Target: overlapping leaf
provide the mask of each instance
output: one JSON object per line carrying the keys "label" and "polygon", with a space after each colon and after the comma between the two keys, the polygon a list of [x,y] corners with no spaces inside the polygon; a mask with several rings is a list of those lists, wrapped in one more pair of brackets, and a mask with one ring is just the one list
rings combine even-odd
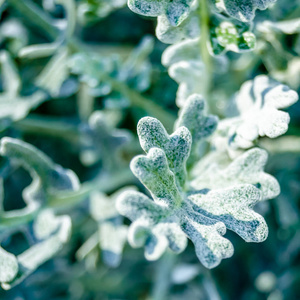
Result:
{"label": "overlapping leaf", "polygon": [[[269,182],[274,183],[275,179],[270,177],[261,170],[264,164],[264,160],[253,168],[253,177],[244,178],[246,172],[242,166],[243,160],[233,165],[231,172],[239,175],[243,180],[236,182],[227,189],[217,189],[207,193],[207,189],[189,191],[185,175],[185,164],[190,152],[191,144],[191,134],[186,127],[179,127],[173,134],[169,136],[159,121],[152,118],[147,117],[142,119],[138,125],[138,132],[142,148],[147,152],[147,156],[141,155],[133,159],[131,163],[131,170],[150,192],[153,200],[138,192],[124,192],[117,201],[117,208],[121,214],[127,217],[133,222],[129,229],[129,243],[134,247],[145,246],[145,257],[151,260],[159,258],[168,246],[174,252],[179,253],[185,249],[187,237],[193,241],[198,258],[207,268],[212,268],[218,265],[222,259],[229,257],[233,254],[233,245],[222,236],[226,231],[226,227],[234,231],[247,241],[258,242],[262,241],[267,237],[268,229],[262,217],[255,213],[252,209],[255,203],[261,200],[262,194],[260,190],[247,182],[247,179],[252,180],[255,175],[259,174],[262,184]],[[203,100],[195,96],[191,99],[200,107],[199,117],[202,125],[207,126],[207,132],[204,128],[198,139],[210,133],[208,122],[210,118],[203,118],[202,114],[203,106]],[[187,111],[179,122],[186,122],[194,129],[199,128],[197,122],[188,121],[187,112],[191,113],[192,100]]]}
{"label": "overlapping leaf", "polygon": [[[71,220],[69,216],[55,216],[52,210],[48,209],[44,209],[49,200],[60,192],[70,190],[78,189],[79,182],[76,176],[72,171],[63,169],[62,167],[53,163],[47,156],[37,149],[27,143],[11,138],[6,137],[1,139],[0,148],[0,154],[10,159],[12,163],[17,163],[28,171],[32,178],[32,183],[23,190],[23,197],[26,207],[18,210],[5,211],[1,206],[1,215],[0,228],[2,232],[13,230],[17,231],[22,229],[26,226],[32,228],[35,243],[26,250],[16,256],[1,249],[0,253],[1,261],[1,270],[0,274],[2,287],[8,290],[34,271],[42,264],[54,256],[68,240],[70,236],[71,226]],[[1,204],[3,201],[4,194],[1,193]]]}

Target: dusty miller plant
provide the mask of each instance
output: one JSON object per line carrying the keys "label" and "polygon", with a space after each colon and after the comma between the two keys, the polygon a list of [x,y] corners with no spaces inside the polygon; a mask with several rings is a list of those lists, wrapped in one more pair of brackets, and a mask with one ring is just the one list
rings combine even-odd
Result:
{"label": "dusty miller plant", "polygon": [[[247,242],[261,243],[268,238],[268,226],[261,211],[256,210],[255,205],[274,198],[280,194],[280,187],[276,178],[265,171],[269,153],[259,145],[268,138],[275,139],[287,132],[291,116],[285,110],[298,101],[298,95],[292,88],[298,88],[299,61],[296,56],[282,61],[288,71],[282,71],[266,53],[273,48],[285,56],[286,49],[277,47],[282,36],[299,34],[299,19],[278,22],[260,19],[256,22],[256,12],[276,7],[276,0],[173,0],[128,0],[127,6],[135,13],[146,17],[157,18],[156,38],[164,44],[160,68],[155,68],[151,62],[156,42],[152,36],[145,36],[135,48],[94,47],[78,39],[79,26],[91,26],[127,5],[125,1],[65,0],[43,0],[39,6],[28,0],[0,0],[0,13],[14,9],[24,14],[30,23],[41,31],[43,43],[29,44],[30,31],[16,19],[8,19],[0,26],[0,42],[5,44],[5,49],[0,52],[1,78],[0,109],[0,175],[0,282],[3,289],[9,289],[19,284],[46,262],[68,252],[77,270],[83,265],[90,271],[95,271],[102,262],[107,270],[120,267],[126,242],[134,248],[144,247],[145,258],[151,261],[170,255],[170,250],[176,254],[182,253],[191,241],[198,259],[205,268],[216,268],[224,258],[230,258],[234,252],[233,244],[225,235],[228,228]],[[59,149],[63,166],[65,157],[72,154],[82,169],[87,169],[83,176],[57,164],[36,145],[30,134],[62,139],[73,150]],[[23,208],[5,210],[7,182],[21,166],[33,180],[22,192]],[[151,100],[152,89],[162,78],[162,67],[179,88],[171,96],[178,108],[178,118],[164,106],[167,91],[159,92],[160,99]],[[38,115],[39,108],[55,106],[62,99],[76,99],[76,117],[61,121],[58,117]],[[218,84],[234,70],[242,76],[231,80],[240,82],[226,94]],[[247,73],[246,67],[256,65],[258,52],[271,76],[259,72]],[[21,243],[22,252],[12,251],[13,236],[18,233],[24,236],[26,247]],[[43,66],[26,80],[26,65],[43,60]],[[65,275],[76,283],[87,280],[71,270]],[[137,137],[132,133],[134,125],[125,125],[129,115],[137,127]],[[297,43],[293,48],[294,53],[300,53]],[[231,102],[225,109],[222,104]],[[145,153],[140,155],[140,146]],[[160,294],[155,299],[164,299]]]}

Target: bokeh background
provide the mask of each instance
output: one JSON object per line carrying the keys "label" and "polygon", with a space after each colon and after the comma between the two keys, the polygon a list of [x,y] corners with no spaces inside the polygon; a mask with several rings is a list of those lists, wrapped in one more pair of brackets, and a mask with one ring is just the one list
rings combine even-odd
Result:
{"label": "bokeh background", "polygon": [[[275,176],[280,183],[281,193],[276,199],[259,204],[255,209],[264,216],[269,226],[269,238],[261,244],[248,244],[231,232],[226,232],[236,251],[233,257],[225,260],[216,268],[210,271],[201,266],[191,245],[179,256],[169,254],[154,262],[149,262],[144,258],[143,249],[133,249],[126,243],[121,264],[116,268],[107,267],[102,261],[100,248],[84,259],[78,260],[77,251],[97,227],[96,222],[90,217],[88,198],[64,211],[72,216],[73,227],[71,239],[57,256],[44,264],[20,284],[8,291],[0,290],[0,299],[129,299],[194,299],[297,300],[300,296],[300,103],[296,103],[288,110],[291,120],[288,132],[283,136],[273,140],[261,139],[259,144],[269,152],[267,172]],[[49,89],[47,85],[53,78],[48,78],[38,85],[36,79],[54,55],[32,58],[19,55],[21,49],[28,45],[53,43],[53,36],[24,11],[17,2],[31,3],[36,8],[59,22],[65,17],[63,7],[51,1],[14,0],[5,2],[1,7],[0,44],[2,49],[7,51],[16,65],[22,84],[19,95],[29,97],[39,89],[47,90],[46,100],[34,109],[23,119],[3,126],[0,136],[16,137],[32,144],[44,152],[57,163],[74,171],[83,183],[99,177],[115,164],[108,152],[94,163],[89,163],[91,158],[85,150],[80,136],[85,129],[87,115],[94,110],[102,110],[115,128],[128,129],[132,140],[118,153],[127,169],[132,157],[141,152],[136,135],[136,124],[141,117],[151,114],[146,107],[134,105],[128,100],[130,93],[123,92],[104,80],[97,82],[89,98],[85,83],[94,79],[90,74],[83,80],[85,69],[69,61],[72,71],[67,71],[62,67],[70,55],[81,54],[81,49],[72,49],[55,68],[57,83]],[[156,19],[146,18],[136,15],[121,1],[112,8],[114,1],[78,0],[77,5],[77,20],[75,35],[78,41],[94,51],[98,61],[97,69],[110,68],[112,79],[123,71],[124,81],[130,89],[153,101],[161,110],[176,116],[178,109],[174,103],[178,84],[169,77],[167,70],[161,63],[161,55],[167,46],[155,38]],[[268,74],[299,92],[300,86],[300,28],[291,34],[272,28],[267,31],[260,25],[264,21],[283,21],[300,18],[300,2],[278,0],[276,5],[265,11],[258,11],[254,23],[254,31],[257,37],[257,46],[254,51],[241,54],[230,52],[222,55],[224,62],[222,70],[214,70],[211,94],[213,112],[221,118],[233,115],[232,97],[239,89],[242,83],[260,74]],[[24,207],[21,192],[31,181],[30,176],[21,168],[4,177],[5,198],[3,203],[7,211]],[[2,238],[2,246],[16,254],[21,252],[29,245],[24,232],[17,232],[11,236]],[[130,68],[141,40],[143,44],[142,54],[135,68]],[[109,195],[120,187],[123,183],[106,188]],[[128,175],[128,184],[138,184],[132,176]],[[6,160],[0,159],[1,167],[6,164]],[[81,56],[72,59],[82,59],[83,65],[87,64]]]}

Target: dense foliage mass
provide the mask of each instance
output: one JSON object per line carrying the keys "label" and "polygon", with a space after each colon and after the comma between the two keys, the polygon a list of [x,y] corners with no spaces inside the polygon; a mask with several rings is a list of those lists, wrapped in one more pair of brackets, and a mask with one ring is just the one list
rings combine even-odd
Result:
{"label": "dense foliage mass", "polygon": [[155,300],[198,299],[299,299],[300,225],[299,203],[300,193],[300,133],[298,93],[300,89],[300,14],[298,1],[262,0],[0,0],[0,69],[0,299],[151,299]]}

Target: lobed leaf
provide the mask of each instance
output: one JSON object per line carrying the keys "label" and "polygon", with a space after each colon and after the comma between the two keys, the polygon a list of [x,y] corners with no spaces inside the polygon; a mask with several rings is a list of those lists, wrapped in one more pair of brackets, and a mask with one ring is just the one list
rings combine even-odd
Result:
{"label": "lobed leaf", "polygon": [[151,148],[158,148],[163,150],[166,156],[170,170],[174,173],[176,180],[178,180],[179,185],[181,186],[185,183],[186,169],[186,161],[189,156],[192,142],[191,134],[187,128],[182,126],[176,129],[176,130],[173,134],[169,136],[161,122],[154,118],[149,117],[145,117],[140,120],[137,126],[137,130],[141,146],[147,154]]}
{"label": "lobed leaf", "polygon": [[218,118],[212,115],[206,116],[204,112],[205,106],[205,101],[201,95],[197,94],[193,94],[187,99],[185,105],[180,111],[179,116],[175,124],[175,129],[181,126],[185,126],[189,130],[191,134],[193,143],[191,147],[196,148],[200,141],[206,138],[212,134],[215,130],[218,122]]}
{"label": "lobed leaf", "polygon": [[268,232],[268,228],[266,223],[262,216],[252,210],[253,207],[257,202],[261,200],[261,193],[257,188],[249,184],[244,185],[237,185],[230,188],[210,191],[206,194],[201,194],[201,193],[189,196],[189,200],[194,204],[194,209],[198,212],[208,217],[221,222],[225,224],[227,228],[235,232],[243,238],[247,242],[262,242],[267,238]]}
{"label": "lobed leaf", "polygon": [[141,15],[152,17],[156,17],[161,15],[165,15],[169,21],[172,26],[177,26],[186,19],[189,14],[191,9],[191,5],[193,4],[194,0],[128,0],[128,6],[132,11]]}
{"label": "lobed leaf", "polygon": [[222,12],[223,11],[227,13],[230,16],[239,20],[243,22],[249,22],[253,20],[255,16],[255,9],[264,10],[269,6],[277,1],[275,0],[242,0],[244,1],[236,0],[212,0],[212,1],[218,10]]}
{"label": "lobed leaf", "polygon": [[63,191],[71,190],[75,190],[79,188],[79,182],[77,177],[73,171],[64,169],[60,166],[55,164],[43,153],[31,145],[17,139],[5,137],[0,140],[0,155],[4,156],[17,161],[21,165],[29,172],[33,179],[32,183],[23,190],[23,197],[26,203],[33,203],[31,202],[40,203],[47,202],[50,198]]}
{"label": "lobed leaf", "polygon": [[251,184],[259,189],[262,194],[261,200],[265,200],[274,198],[278,196],[280,192],[280,188],[276,179],[272,176],[264,172],[264,168],[267,162],[267,153],[264,149],[255,148],[249,150],[238,157],[226,167],[222,168],[212,161],[209,160],[198,169],[197,164],[194,169],[194,174],[196,177],[191,183],[192,187],[197,190],[206,189],[211,189],[232,187],[241,184]]}

